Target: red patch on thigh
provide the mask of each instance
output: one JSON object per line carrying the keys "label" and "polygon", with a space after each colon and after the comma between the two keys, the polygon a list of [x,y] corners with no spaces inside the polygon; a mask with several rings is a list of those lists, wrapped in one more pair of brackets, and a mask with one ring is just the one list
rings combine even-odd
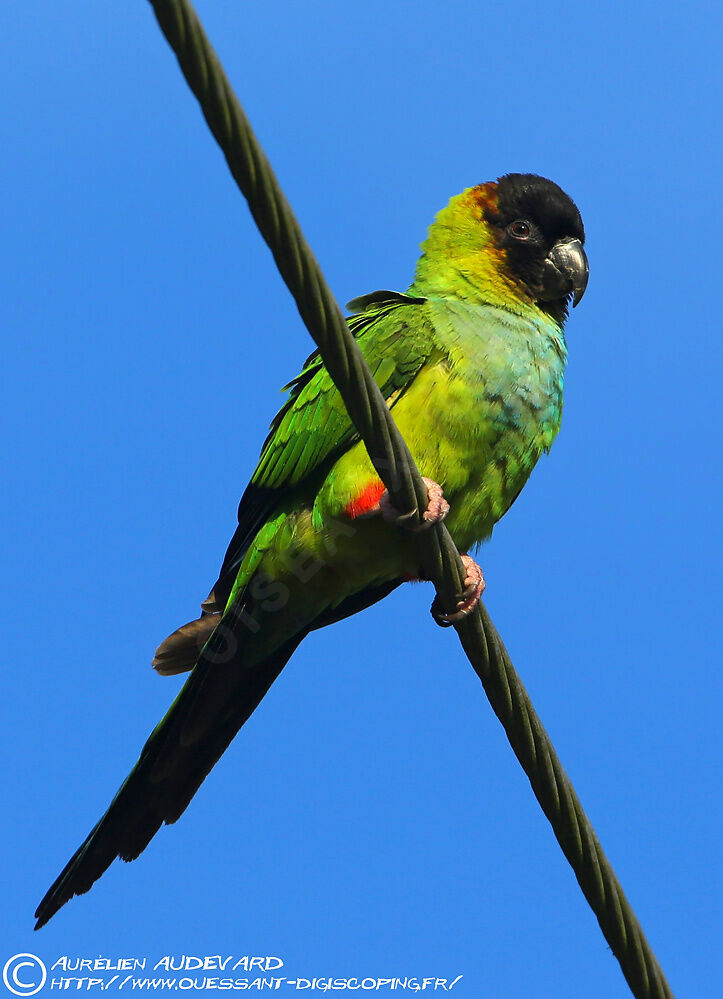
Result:
{"label": "red patch on thigh", "polygon": [[350,519],[354,519],[374,509],[378,505],[379,501],[385,490],[384,484],[380,481],[376,480],[367,485],[362,492],[349,502],[345,508],[345,513]]}

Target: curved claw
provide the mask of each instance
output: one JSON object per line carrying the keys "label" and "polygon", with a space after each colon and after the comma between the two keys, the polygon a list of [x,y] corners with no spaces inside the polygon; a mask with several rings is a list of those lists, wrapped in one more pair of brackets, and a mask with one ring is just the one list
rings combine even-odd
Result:
{"label": "curved claw", "polygon": [[460,557],[466,570],[465,587],[456,604],[457,609],[451,613],[441,610],[437,596],[431,606],[430,611],[436,623],[442,627],[450,627],[470,614],[478,604],[486,585],[481,568],[475,560],[468,555],[462,553]]}
{"label": "curved claw", "polygon": [[443,521],[450,509],[449,503],[444,499],[442,488],[433,480],[423,476],[423,478],[428,494],[428,505],[422,516],[421,523],[409,526],[407,522],[415,520],[416,510],[401,514],[391,503],[388,493],[385,491],[380,498],[378,508],[384,520],[414,532],[419,532],[427,529],[434,524]]}

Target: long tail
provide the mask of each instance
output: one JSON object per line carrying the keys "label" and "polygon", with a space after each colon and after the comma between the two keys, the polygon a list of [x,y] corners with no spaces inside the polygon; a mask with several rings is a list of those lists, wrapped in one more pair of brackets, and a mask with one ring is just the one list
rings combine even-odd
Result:
{"label": "long tail", "polygon": [[238,654],[229,653],[229,639],[235,643],[234,632],[220,626],[207,642],[194,669],[166,715],[150,735],[135,766],[120,788],[106,812],[74,855],[44,897],[36,912],[36,929],[41,928],[72,896],[87,892],[117,856],[128,862],[138,857],[164,822],[173,823],[180,817],[201,784],[240,728],[251,715],[306,633],[305,629],[252,668],[245,667]]}

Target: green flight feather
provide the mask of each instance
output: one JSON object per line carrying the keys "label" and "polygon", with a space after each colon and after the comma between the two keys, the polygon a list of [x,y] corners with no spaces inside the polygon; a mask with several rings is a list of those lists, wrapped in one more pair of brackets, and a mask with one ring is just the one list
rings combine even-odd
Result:
{"label": "green flight feather", "polygon": [[[307,359],[300,374],[284,388],[291,394],[273,421],[251,481],[239,505],[238,516],[239,526],[228,548],[214,592],[219,604],[225,604],[242,558],[260,527],[290,488],[303,483],[359,439],[336,388],[316,351]],[[391,292],[379,292],[351,302],[349,307],[361,307],[363,311],[349,318],[348,324],[382,393],[393,406],[429,357],[432,346],[433,331],[427,323],[415,324],[407,318],[409,307],[423,303],[424,299]]]}

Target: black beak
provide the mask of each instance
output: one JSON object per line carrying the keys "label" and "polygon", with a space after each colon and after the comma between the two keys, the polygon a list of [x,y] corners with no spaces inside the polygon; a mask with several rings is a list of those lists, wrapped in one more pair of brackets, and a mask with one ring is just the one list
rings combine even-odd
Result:
{"label": "black beak", "polygon": [[587,258],[580,240],[574,238],[560,241],[554,245],[545,260],[543,267],[541,301],[553,301],[572,294],[574,308],[580,302],[587,286],[589,274],[589,267]]}

